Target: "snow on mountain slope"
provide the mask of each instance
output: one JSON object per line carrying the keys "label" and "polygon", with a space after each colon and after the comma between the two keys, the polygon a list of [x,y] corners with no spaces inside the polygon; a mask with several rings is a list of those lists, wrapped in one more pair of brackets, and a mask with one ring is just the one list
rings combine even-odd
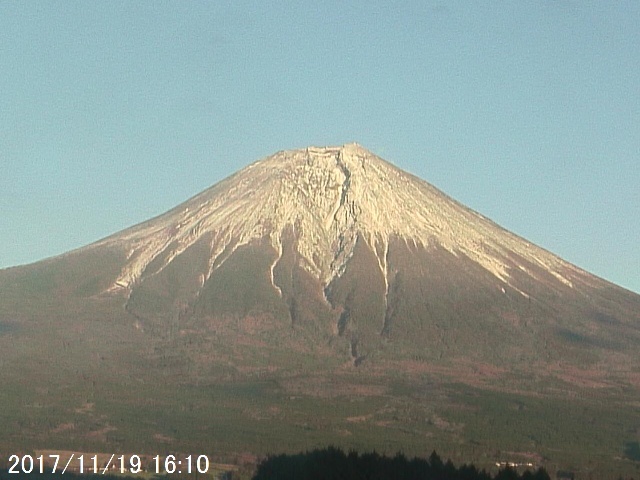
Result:
{"label": "snow on mountain slope", "polygon": [[[426,182],[404,172],[355,143],[342,146],[283,151],[252,164],[165,214],[96,243],[93,246],[112,244],[128,249],[128,262],[110,290],[128,289],[137,282],[144,281],[146,267],[160,255],[163,260],[156,274],[205,234],[211,234],[209,270],[202,284],[239,246],[267,237],[274,248],[282,254],[282,234],[287,228],[295,229],[302,266],[326,286],[344,271],[358,238],[364,240],[376,255],[388,289],[387,255],[390,238],[427,248],[439,246],[459,257],[461,254],[476,262],[502,282],[509,284],[514,259],[521,258],[553,275],[559,282],[570,287],[584,272],[539,247],[538,248],[450,198]],[[520,271],[533,275],[525,265],[516,263]]]}

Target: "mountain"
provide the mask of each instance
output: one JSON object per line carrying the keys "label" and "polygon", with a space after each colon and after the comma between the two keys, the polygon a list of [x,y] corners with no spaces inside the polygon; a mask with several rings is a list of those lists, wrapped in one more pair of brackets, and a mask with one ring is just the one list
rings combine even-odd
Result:
{"label": "mountain", "polygon": [[[597,470],[637,446],[640,424],[636,401],[640,379],[640,296],[600,279],[514,234],[356,144],[283,151],[251,165],[164,214],[78,250],[34,264],[0,271],[0,380],[5,387],[0,402],[8,406],[0,418],[10,433],[0,441],[0,448],[62,448],[178,450],[215,447],[221,454],[264,453],[277,444],[286,449],[307,448],[328,440],[348,446],[415,451],[442,446],[462,459],[513,456]],[[617,460],[619,468],[633,468],[633,459]]]}

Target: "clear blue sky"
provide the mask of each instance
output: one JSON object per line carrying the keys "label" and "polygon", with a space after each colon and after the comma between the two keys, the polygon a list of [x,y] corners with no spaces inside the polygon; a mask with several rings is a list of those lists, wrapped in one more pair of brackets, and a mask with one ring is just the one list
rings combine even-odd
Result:
{"label": "clear blue sky", "polygon": [[339,144],[355,141],[526,238],[611,281],[640,293],[640,2],[546,0],[505,2],[369,1],[272,2],[224,1],[63,1],[29,2],[0,0],[0,267],[32,262],[79,247],[165,211],[249,163],[281,149]]}

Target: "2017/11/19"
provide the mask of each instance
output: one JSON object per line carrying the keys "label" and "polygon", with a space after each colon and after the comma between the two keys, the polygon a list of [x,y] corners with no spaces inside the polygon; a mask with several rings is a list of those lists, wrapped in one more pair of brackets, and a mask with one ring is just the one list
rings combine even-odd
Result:
{"label": "2017/11/19", "polygon": [[[109,468],[117,468],[116,463],[111,464],[116,454],[112,454],[108,462],[100,467],[98,464],[98,455],[89,456],[90,463],[85,466],[84,454],[77,455],[72,452],[64,464],[64,468],[58,468],[63,464],[59,462],[62,456],[58,454],[40,455],[35,458],[28,454],[20,456],[14,454],[9,457],[10,466],[7,473],[13,474],[22,473],[26,474],[37,473],[41,474],[50,472],[54,474],[59,472],[63,474],[67,472],[102,474],[106,473]],[[142,471],[142,462],[140,456],[136,455],[129,456],[129,465],[125,467],[125,455],[121,455],[115,459],[120,461],[120,472],[124,473],[128,471],[129,473],[136,474]]]}

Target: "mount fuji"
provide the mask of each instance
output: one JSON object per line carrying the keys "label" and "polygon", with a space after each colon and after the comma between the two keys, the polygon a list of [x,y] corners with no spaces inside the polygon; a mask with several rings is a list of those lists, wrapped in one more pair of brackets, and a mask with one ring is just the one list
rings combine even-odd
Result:
{"label": "mount fuji", "polygon": [[214,448],[230,457],[245,452],[264,453],[278,441],[283,449],[307,448],[325,442],[411,452],[441,444],[451,457],[487,459],[486,452],[504,459],[505,452],[559,465],[591,459],[593,472],[638,442],[640,423],[636,398],[640,385],[640,296],[595,276],[512,233],[416,177],[397,168],[356,143],[337,147],[314,147],[280,152],[254,163],[162,215],[74,251],[30,265],[0,270],[0,345],[2,424],[9,426],[0,448],[167,449]]}

